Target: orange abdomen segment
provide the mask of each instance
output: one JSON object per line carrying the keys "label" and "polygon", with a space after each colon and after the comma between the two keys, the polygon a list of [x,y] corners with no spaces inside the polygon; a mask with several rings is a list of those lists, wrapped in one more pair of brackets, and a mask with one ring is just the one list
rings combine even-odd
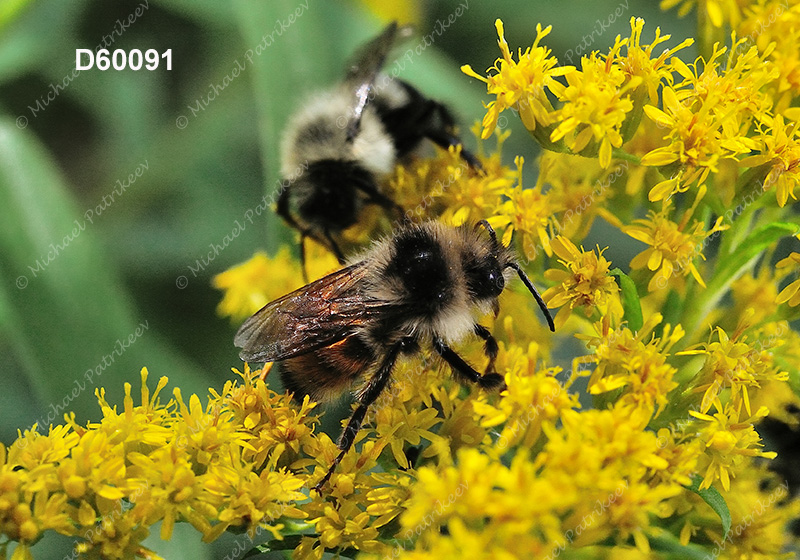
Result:
{"label": "orange abdomen segment", "polygon": [[320,402],[334,400],[351,388],[355,381],[373,366],[377,357],[361,340],[354,336],[350,336],[329,346],[279,363],[280,375],[286,389],[293,393],[296,401],[301,402],[306,393],[314,400]]}

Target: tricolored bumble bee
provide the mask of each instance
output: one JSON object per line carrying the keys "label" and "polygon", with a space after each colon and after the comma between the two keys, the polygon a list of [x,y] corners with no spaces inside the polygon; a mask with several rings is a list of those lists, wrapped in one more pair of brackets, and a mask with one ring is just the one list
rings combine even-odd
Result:
{"label": "tricolored bumble bee", "polygon": [[[390,78],[380,71],[392,47],[399,39],[410,35],[411,28],[393,23],[359,51],[348,68],[343,82],[332,89],[312,97],[289,122],[283,139],[281,171],[284,177],[294,177],[280,193],[276,210],[285,221],[301,233],[300,247],[304,273],[304,238],[309,237],[328,247],[343,264],[344,256],[336,240],[337,234],[355,224],[365,204],[376,204],[401,216],[404,210],[378,188],[379,178],[391,172],[400,158],[408,155],[426,138],[443,147],[462,144],[454,132],[455,124],[453,116],[443,104],[427,98],[405,81]],[[480,164],[475,156],[462,149],[460,154],[472,167],[480,169]],[[305,170],[296,176],[297,169]]]}
{"label": "tricolored bumble bee", "polygon": [[[489,330],[476,321],[477,313],[499,312],[498,298],[514,270],[537,301],[550,327],[554,331],[553,320],[543,300],[517,262],[511,250],[501,245],[487,222],[483,221],[476,228],[446,226],[436,222],[404,225],[391,236],[376,243],[348,265],[266,305],[242,325],[235,338],[242,359],[255,362],[276,362],[283,382],[299,402],[305,394],[318,401],[332,400],[355,385],[358,405],[337,442],[341,452],[316,488],[321,489],[353,442],[368,409],[390,382],[393,368],[399,357],[419,352],[421,344],[428,344],[450,366],[458,380],[475,383],[486,389],[499,389],[505,382],[493,367],[499,346]],[[472,333],[484,340],[484,350],[490,362],[482,375],[457,354],[450,346]]]}

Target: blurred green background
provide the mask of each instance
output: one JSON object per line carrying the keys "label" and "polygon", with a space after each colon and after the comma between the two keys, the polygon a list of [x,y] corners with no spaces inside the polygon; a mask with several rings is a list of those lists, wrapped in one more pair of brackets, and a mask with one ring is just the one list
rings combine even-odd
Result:
{"label": "blurred green background", "polygon": [[[429,95],[450,105],[459,119],[468,145],[475,146],[467,128],[483,115],[484,85],[460,73],[459,66],[468,63],[481,72],[499,55],[493,20],[503,18],[511,49],[532,44],[537,22],[555,27],[545,42],[563,62],[577,64],[580,45],[605,51],[619,34],[628,35],[631,15],[647,19],[643,41],[650,42],[657,24],[677,42],[693,33],[693,16],[680,21],[648,0],[599,1],[395,2],[244,0],[225,2],[206,0],[101,1],[97,0],[0,0],[0,358],[0,440],[6,444],[35,423],[61,422],[64,411],[74,411],[80,424],[99,416],[93,389],[105,386],[109,402],[121,405],[124,382],[131,382],[137,396],[140,367],[148,366],[152,382],[164,374],[186,394],[220,387],[241,364],[231,341],[236,327],[214,313],[221,294],[209,286],[211,277],[263,248],[272,254],[281,244],[292,242],[293,234],[271,214],[249,224],[243,216],[277,189],[279,137],[285,121],[309,91],[335,82],[353,48],[380,31],[391,11],[414,22],[423,36],[454,13],[461,15],[400,74]],[[161,64],[156,71],[85,70],[74,74],[76,48],[95,49],[105,38],[111,49],[172,51],[172,71]],[[231,553],[231,539],[216,544],[215,553],[187,529],[167,544],[152,536],[150,545],[167,556],[219,557]],[[533,144],[513,117],[507,120],[513,132],[504,152],[510,163],[516,153],[533,162]],[[34,548],[37,558],[63,557],[71,543],[53,537]],[[250,62],[245,55],[271,33],[270,45]],[[139,169],[139,176],[121,193],[119,185]],[[233,238],[238,223],[246,227]]]}

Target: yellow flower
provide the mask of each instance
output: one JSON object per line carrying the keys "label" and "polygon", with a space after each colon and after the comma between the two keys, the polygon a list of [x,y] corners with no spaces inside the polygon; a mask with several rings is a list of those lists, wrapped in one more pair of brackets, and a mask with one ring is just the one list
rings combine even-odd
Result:
{"label": "yellow flower", "polygon": [[75,550],[84,558],[98,560],[109,558],[148,558],[161,559],[158,555],[142,546],[142,542],[150,535],[147,527],[138,523],[134,516],[120,511],[115,515],[107,515],[91,530],[84,534],[91,536],[87,540],[76,545]]}
{"label": "yellow flower", "polygon": [[726,23],[729,25],[734,26],[738,24],[742,17],[742,4],[734,1],[726,0],[661,0],[660,7],[663,10],[668,10],[679,5],[678,12],[679,17],[682,17],[689,13],[696,4],[699,13],[708,18],[709,23],[715,27],[720,28]]}
{"label": "yellow flower", "polygon": [[672,65],[684,80],[673,87],[665,86],[662,91],[663,110],[651,105],[645,106],[645,113],[656,123],[667,131],[664,137],[671,144],[652,150],[641,158],[642,165],[663,167],[673,175],[650,189],[649,200],[654,201],[668,199],[673,193],[686,191],[692,184],[703,185],[710,173],[719,173],[718,165],[722,159],[739,159],[757,148],[757,142],[744,134],[753,118],[764,116],[771,107],[771,99],[760,91],[772,76],[764,67],[763,59],[754,48],[733,57],[733,63],[720,73],[718,60],[727,50],[715,45],[714,51],[700,73],[697,69],[700,59],[689,67],[675,58]]}
{"label": "yellow flower", "polygon": [[610,58],[603,58],[595,52],[583,58],[581,70],[566,74],[568,85],[560,97],[564,103],[562,108],[555,114],[560,122],[550,135],[550,140],[555,143],[569,135],[566,144],[573,153],[585,155],[599,154],[600,165],[604,168],[609,167],[611,160],[612,148],[621,148],[623,141],[620,131],[628,115],[635,107],[628,94],[642,83],[642,79],[638,77],[628,77],[620,66],[613,64]]}
{"label": "yellow flower", "polygon": [[[676,483],[688,487],[691,483],[691,476],[696,473],[698,460],[705,450],[705,446],[692,434],[688,435],[674,429],[666,428],[660,428],[657,433],[658,450],[657,455],[665,460],[669,466],[665,469],[655,473],[651,483],[655,485],[665,482],[669,484]],[[661,515],[667,514],[670,507],[664,503],[664,510],[661,511]],[[683,428],[687,427],[690,422],[684,421]]]}
{"label": "yellow flower", "polygon": [[[286,468],[296,471],[313,463],[303,452],[303,447],[313,442],[313,425],[318,422],[318,417],[312,414],[317,405],[306,396],[299,408],[292,400],[290,393],[279,394],[269,389],[263,380],[264,372],[252,371],[246,363],[244,373],[232,370],[245,381],[240,384],[227,381],[220,396],[213,391],[215,406],[222,406],[232,413],[232,425],[240,427],[237,436],[241,438],[242,456],[245,461],[252,462],[254,467],[267,469]],[[233,440],[238,438],[230,434],[219,435]],[[193,430],[191,437],[197,439],[199,430]],[[267,373],[270,366],[265,365]]]}
{"label": "yellow flower", "polygon": [[249,260],[215,276],[212,282],[214,287],[225,292],[218,308],[218,313],[223,316],[229,316],[232,320],[237,321],[247,318],[269,302],[301,286],[302,282],[296,261],[291,255],[288,247],[283,247],[273,259],[262,252],[258,252]]}
{"label": "yellow flower", "polygon": [[[778,295],[775,301],[778,304],[788,303],[791,308],[800,305],[800,277],[786,286]],[[776,268],[787,268],[793,265],[800,268],[800,253],[794,252],[787,257],[783,259],[776,264]]]}
{"label": "yellow flower", "polygon": [[[387,482],[405,487],[407,475],[400,473],[379,475],[370,473],[388,443],[390,438],[373,439],[368,437],[369,430],[363,429],[356,435],[355,443],[364,442],[358,451],[354,448],[344,457],[326,486],[324,494],[311,493],[312,501],[302,506],[302,510],[309,515],[308,523],[316,527],[322,549],[353,548],[367,552],[384,553],[389,547],[378,539],[378,528],[400,514],[390,505],[382,508],[376,504],[373,489],[387,486]],[[321,435],[305,451],[316,459],[317,469],[309,480],[316,482],[323,476],[339,453],[338,446],[325,435]],[[309,543],[301,543],[300,552],[305,554],[314,549]]]}
{"label": "yellow flower", "polygon": [[442,438],[431,430],[442,421],[435,408],[421,408],[417,405],[410,407],[402,406],[379,406],[372,414],[376,427],[376,432],[379,437],[386,437],[389,441],[389,447],[398,466],[405,470],[410,466],[405,453],[406,444],[413,446],[420,446],[422,437],[431,442],[443,442]]}
{"label": "yellow flower", "polygon": [[[461,449],[457,454],[455,464],[448,463],[435,467],[423,467],[419,469],[417,482],[412,485],[408,508],[401,516],[401,529],[397,536],[405,541],[416,539],[417,551],[462,550],[462,538],[478,547],[464,557],[508,557],[529,558],[541,556],[549,550],[549,545],[563,534],[560,528],[559,514],[576,502],[576,496],[537,474],[537,470],[524,451],[518,452],[508,467],[475,449]],[[446,528],[447,532],[443,540],[441,528]]]}
{"label": "yellow flower", "polygon": [[717,172],[718,161],[724,154],[718,132],[720,126],[712,113],[687,107],[680,103],[673,88],[665,87],[663,91],[664,112],[652,105],[645,106],[645,113],[661,127],[669,130],[665,139],[670,139],[671,143],[667,147],[656,148],[642,157],[641,164],[648,166],[665,166],[676,162],[682,166],[674,176],[655,185],[649,192],[649,200],[654,202],[667,199],[676,192],[684,192],[694,183],[702,185],[710,172]]}
{"label": "yellow flower", "polygon": [[775,421],[782,422],[796,431],[800,427],[800,417],[792,413],[800,408],[800,399],[792,389],[790,384],[786,381],[768,381],[762,385],[755,395],[751,403],[752,408],[758,409],[764,405],[770,412],[769,419]]}
{"label": "yellow flower", "polygon": [[762,266],[757,276],[750,273],[745,273],[731,284],[731,292],[734,303],[734,317],[741,317],[748,313],[752,313],[752,323],[758,323],[775,314],[779,308],[776,299],[778,294],[776,282],[776,276],[770,266]]}
{"label": "yellow flower", "polygon": [[771,67],[777,70],[777,76],[769,89],[775,101],[776,112],[783,112],[791,106],[793,100],[800,91],[800,59],[796,46],[800,40],[800,29],[797,24],[800,19],[800,11],[797,5],[780,0],[762,0],[755,2],[749,2],[745,13],[745,17],[737,29],[738,36],[747,38],[750,43],[754,43],[762,53],[766,54]]}
{"label": "yellow flower", "polygon": [[603,257],[603,250],[586,252],[583,248],[579,249],[565,237],[557,236],[551,243],[554,252],[559,257],[559,261],[567,270],[551,269],[545,272],[546,279],[560,283],[544,291],[543,298],[550,308],[562,307],[554,319],[557,328],[561,327],[575,308],[582,308],[585,316],[590,317],[597,312],[603,315],[610,315],[616,319],[621,319],[623,312],[619,294],[619,288],[615,280],[609,273],[611,263]]}
{"label": "yellow flower", "polygon": [[[246,391],[229,381],[221,395],[213,395],[205,409],[194,394],[186,404],[176,388],[175,399],[163,405],[158,398],[168,379],[162,377],[152,395],[147,386],[147,369],[142,371],[141,405],[134,405],[130,384],[126,384],[122,411],[108,404],[102,387],[96,394],[104,417],[81,428],[70,415],[67,424],[51,428],[47,437],[28,430],[7,450],[0,446],[0,531],[26,546],[47,529],[81,538],[75,549],[91,558],[157,558],[141,545],[153,524],[161,521],[161,538],[170,539],[176,521],[189,521],[208,541],[216,538],[229,527],[243,526],[253,533],[258,526],[268,529],[279,539],[282,518],[302,519],[308,515],[294,505],[308,498],[297,490],[307,484],[305,474],[276,469],[254,470],[253,462],[243,459],[243,451],[262,452],[249,444],[255,428],[280,433],[282,428],[304,433],[303,443],[314,444],[307,422],[315,420],[304,407],[292,426],[272,427],[254,417],[257,411],[279,418],[290,416],[279,407],[288,405],[286,398],[267,391],[256,373],[245,372]],[[291,448],[293,440],[270,445],[275,462],[283,457],[275,451],[283,444]],[[253,409],[242,417],[242,403]]]}
{"label": "yellow flower", "polygon": [[[632,535],[639,549],[647,549],[646,531],[650,525],[649,512],[658,511],[664,501],[682,492],[683,488],[667,475],[670,463],[662,456],[656,434],[644,429],[650,417],[650,411],[617,404],[612,409],[579,411],[567,410],[562,413],[563,428],[559,429],[545,425],[548,441],[534,463],[541,469],[541,477],[559,482],[559,491],[565,493],[577,491],[572,515],[561,525],[565,529],[572,529],[574,534],[583,535],[574,529],[589,526],[588,534],[578,542],[583,545],[599,541],[618,531],[622,540]],[[592,517],[592,510],[599,499],[603,511]],[[551,544],[553,548],[565,540],[563,534]]]}
{"label": "yellow flower", "polygon": [[747,336],[742,333],[746,325],[740,325],[731,338],[722,328],[718,327],[711,333],[717,335],[717,341],[713,342],[711,338],[698,349],[691,349],[680,353],[684,355],[702,354],[706,356],[705,362],[696,382],[695,392],[704,392],[699,411],[706,413],[718,398],[721,391],[726,388],[730,389],[732,404],[737,407],[743,404],[747,413],[751,414],[749,390],[760,387],[762,383],[775,380],[788,380],[788,372],[781,371],[774,363],[768,347],[761,341],[751,344],[747,342]]}
{"label": "yellow flower", "polygon": [[481,394],[473,401],[474,413],[480,417],[480,426],[499,430],[499,435],[495,436],[494,448],[501,454],[518,445],[531,449],[537,442],[542,433],[542,424],[557,422],[563,410],[574,408],[578,406],[577,394],[570,393],[568,386],[563,386],[556,377],[561,368],[537,368],[539,357],[539,345],[531,341],[526,350],[516,345],[501,345],[496,364],[497,370],[505,376],[506,388],[501,399],[492,404],[485,394]]}
{"label": "yellow flower", "polygon": [[438,434],[442,438],[442,442],[437,442],[422,451],[421,456],[423,460],[432,457],[448,460],[460,449],[473,447],[481,443],[490,441],[489,433],[491,428],[484,427],[476,417],[475,402],[487,395],[474,391],[466,398],[458,398],[463,389],[456,383],[452,383],[439,386],[433,386],[429,394],[441,408],[444,419],[439,427]]}
{"label": "yellow flower", "polygon": [[234,483],[224,489],[224,501],[218,517],[221,527],[215,527],[212,534],[217,534],[229,526],[246,526],[250,535],[254,535],[257,527],[264,527],[276,537],[280,537],[281,524],[276,521],[284,517],[305,518],[306,514],[295,507],[294,503],[305,499],[306,495],[298,490],[306,484],[305,480],[287,471],[271,471],[265,470],[258,474],[252,471],[250,464],[234,461],[230,468],[238,475]]}
{"label": "yellow flower", "polygon": [[[641,86],[646,92],[651,103],[656,103],[658,98],[657,90],[663,81],[671,80],[672,66],[667,61],[673,57],[675,53],[694,43],[693,39],[686,39],[675,47],[661,50],[654,60],[653,55],[656,47],[670,39],[670,35],[661,35],[660,28],[656,28],[655,37],[649,45],[642,45],[641,37],[645,22],[642,18],[630,18],[631,33],[630,38],[621,39],[618,35],[607,57],[621,68],[629,78],[637,77],[642,80]],[[626,49],[626,56],[620,55],[623,45]],[[639,97],[639,92],[632,92],[635,98]]]}
{"label": "yellow flower", "polygon": [[492,101],[486,106],[487,112],[483,120],[482,138],[488,138],[495,129],[499,114],[503,111],[510,108],[518,112],[525,127],[532,132],[539,126],[548,127],[553,123],[553,108],[547,97],[547,90],[559,97],[565,87],[554,78],[565,75],[574,70],[571,66],[558,66],[558,61],[552,57],[548,48],[539,46],[539,42],[550,33],[551,27],[544,28],[538,23],[536,28],[537,36],[532,46],[524,51],[520,49],[518,53],[518,61],[514,61],[508,45],[504,37],[503,22],[498,19],[495,23],[499,39],[498,43],[503,56],[488,70],[496,72],[486,77],[478,75],[468,64],[461,67],[463,73],[487,83],[487,93],[496,96],[496,100]]}
{"label": "yellow flower", "polygon": [[673,378],[677,369],[667,362],[670,348],[686,334],[679,324],[672,328],[669,324],[664,325],[661,337],[652,336],[653,329],[663,321],[661,314],[653,314],[635,334],[628,328],[610,329],[607,318],[597,324],[598,336],[581,336],[593,350],[592,354],[576,359],[576,363],[592,363],[597,364],[589,379],[588,387],[591,394],[600,394],[621,389],[625,391],[616,398],[619,405],[632,405],[657,416],[669,402],[668,395],[677,385]]}
{"label": "yellow flower", "polygon": [[603,213],[605,204],[612,195],[612,185],[618,181],[622,184],[621,178],[630,167],[626,161],[605,170],[601,168],[597,160],[568,154],[549,151],[543,151],[538,161],[539,175],[537,182],[549,186],[547,193],[555,207],[565,209],[557,218],[555,229],[559,235],[572,239],[583,239],[591,228],[596,216]]}
{"label": "yellow flower", "polygon": [[768,132],[758,135],[761,154],[746,158],[741,161],[741,165],[748,167],[765,167],[766,176],[760,186],[762,192],[775,185],[775,197],[782,208],[790,198],[797,200],[794,189],[800,176],[800,132],[797,121],[791,121],[785,125],[783,115],[778,115],[773,118],[769,117],[761,118],[768,126]]}
{"label": "yellow flower", "polygon": [[775,457],[777,453],[760,451],[760,437],[754,428],[753,423],[768,415],[768,410],[762,406],[754,415],[740,422],[741,403],[737,406],[730,404],[723,406],[718,398],[713,402],[717,411],[713,416],[690,410],[690,415],[708,424],[698,426],[698,437],[705,443],[708,465],[700,489],[708,488],[718,479],[726,491],[730,490],[730,480],[747,457],[762,457],[770,459]]}
{"label": "yellow flower", "polygon": [[750,167],[765,165],[768,170],[767,175],[761,186],[762,192],[775,185],[777,203],[781,207],[785,206],[789,198],[797,200],[793,190],[800,179],[800,132],[797,121],[791,121],[785,125],[783,115],[778,115],[773,119],[763,119],[770,123],[769,132],[762,134],[759,139],[762,144],[761,149],[762,154],[743,159],[741,164]]}
{"label": "yellow flower", "polygon": [[725,546],[726,558],[750,558],[756,560],[790,560],[797,555],[788,551],[779,544],[786,529],[800,513],[800,501],[790,499],[790,490],[788,482],[769,470],[762,460],[755,458],[745,458],[746,468],[741,468],[736,478],[731,481],[731,490],[723,495],[731,515],[731,529],[727,539],[723,535],[718,522],[713,513],[697,520],[702,524],[704,537],[715,544],[714,550]]}
{"label": "yellow flower", "polygon": [[388,181],[387,189],[398,204],[405,209],[405,216],[414,222],[435,219],[455,225],[476,222],[492,215],[500,203],[503,192],[513,185],[516,174],[501,162],[500,155],[502,144],[509,132],[497,134],[497,149],[490,157],[479,157],[483,167],[481,171],[473,170],[460,156],[460,147],[452,147],[447,150],[437,149],[434,158],[415,159],[406,165],[398,165]]}
{"label": "yellow flower", "polygon": [[524,256],[530,261],[534,260],[539,253],[540,247],[548,255],[552,254],[550,243],[551,236],[550,231],[556,222],[554,214],[562,209],[551,194],[543,192],[542,180],[538,181],[536,186],[531,189],[524,189],[522,183],[522,166],[525,160],[519,155],[515,160],[517,167],[517,184],[514,188],[508,189],[504,193],[508,199],[497,209],[497,214],[488,220],[495,229],[503,230],[502,243],[508,247],[515,231],[519,233],[517,241],[521,243]]}
{"label": "yellow flower", "polygon": [[0,444],[0,533],[6,537],[20,542],[21,554],[27,550],[27,544],[37,541],[46,530],[53,530],[72,536],[75,532],[67,511],[68,495],[59,483],[58,462],[64,460],[79,438],[65,426],[51,428],[48,435],[40,435],[34,430],[29,430],[7,449]]}
{"label": "yellow flower", "polygon": [[[691,273],[700,286],[706,286],[694,263],[695,257],[705,258],[702,253],[706,238],[729,227],[722,224],[723,219],[721,215],[710,229],[706,229],[702,222],[696,221],[690,228],[686,228],[690,210],[680,224],[673,222],[670,218],[670,204],[666,202],[659,213],[650,211],[647,219],[634,220],[633,225],[623,227],[623,232],[636,239],[651,246],[633,258],[630,265],[633,270],[645,268],[655,273],[648,283],[648,291],[652,292],[667,287],[672,276],[686,277]],[[698,200],[705,191],[701,188]]]}

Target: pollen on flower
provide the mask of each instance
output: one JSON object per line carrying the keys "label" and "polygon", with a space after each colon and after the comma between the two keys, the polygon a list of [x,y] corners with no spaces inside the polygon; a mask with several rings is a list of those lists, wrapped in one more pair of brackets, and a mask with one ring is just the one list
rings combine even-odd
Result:
{"label": "pollen on flower", "polygon": [[630,91],[636,89],[643,81],[638,77],[627,77],[620,66],[612,65],[610,59],[604,59],[594,53],[588,57],[583,57],[581,71],[571,72],[565,76],[568,84],[561,97],[564,105],[555,113],[560,122],[550,135],[550,140],[555,143],[564,138],[571,152],[577,154],[598,153],[600,163],[603,168],[608,168],[611,162],[612,149],[622,147],[623,138],[620,132],[627,117],[634,108],[634,104],[630,98]]}
{"label": "pollen on flower", "polygon": [[549,307],[562,307],[554,319],[557,328],[563,325],[574,309],[581,309],[586,317],[590,317],[597,313],[621,319],[623,311],[619,293],[619,288],[613,276],[609,274],[611,264],[603,255],[603,250],[587,251],[578,248],[566,238],[558,236],[551,243],[553,250],[566,270],[554,269],[547,270],[544,277],[559,284],[544,291],[543,298]]}
{"label": "pollen on flower", "polygon": [[654,273],[647,286],[649,292],[666,288],[674,277],[683,278],[691,274],[701,286],[706,286],[693,261],[699,257],[703,259],[704,240],[715,233],[727,229],[722,216],[708,229],[702,222],[696,221],[687,228],[689,211],[680,224],[671,220],[670,204],[665,203],[659,212],[650,211],[647,219],[634,220],[633,224],[623,228],[623,232],[650,246],[631,260],[630,267],[636,270],[646,269]]}
{"label": "pollen on flower", "polygon": [[414,160],[404,165],[399,165],[387,181],[387,190],[392,193],[392,197],[405,211],[405,219],[417,222],[433,218],[452,225],[473,223],[491,216],[501,202],[501,197],[515,183],[516,173],[501,162],[500,154],[504,140],[508,137],[509,132],[498,132],[496,148],[491,155],[480,158],[482,170],[472,169],[461,156],[461,147],[451,147],[447,150],[437,148],[434,157]]}
{"label": "pollen on flower", "polygon": [[750,457],[774,458],[777,453],[761,451],[761,439],[753,424],[768,414],[766,407],[760,409],[752,416],[740,421],[741,402],[737,407],[730,403],[723,406],[717,398],[714,402],[716,412],[712,415],[691,411],[690,415],[699,420],[697,436],[703,441],[706,447],[705,461],[707,465],[700,488],[707,488],[718,479],[725,490],[730,490],[732,477],[738,467]]}
{"label": "pollen on flower", "polygon": [[683,351],[682,355],[692,355],[697,354],[705,356],[705,362],[700,373],[696,378],[694,391],[704,394],[700,406],[700,412],[706,413],[724,389],[729,389],[731,402],[736,407],[744,406],[746,413],[751,414],[750,398],[749,393],[769,381],[788,381],[788,372],[782,370],[775,364],[764,343],[760,341],[756,344],[749,343],[747,335],[742,333],[743,328],[737,329],[733,336],[729,336],[722,328],[716,327],[707,343],[701,344],[699,348]]}
{"label": "pollen on flower", "polygon": [[[800,303],[800,277],[787,285],[777,296],[775,300],[776,304],[781,304],[785,303],[791,307],[797,307]],[[800,253],[794,252],[787,257],[783,259],[776,264],[777,269],[793,267],[800,269]]]}
{"label": "pollen on flower", "polygon": [[538,127],[550,127],[554,121],[553,109],[546,92],[560,95],[564,88],[563,84],[554,78],[565,75],[575,69],[569,66],[559,66],[556,58],[550,55],[550,49],[538,45],[540,41],[550,33],[551,27],[543,28],[538,23],[536,29],[537,34],[532,46],[523,51],[519,49],[516,62],[505,39],[503,22],[499,19],[494,23],[499,38],[498,42],[502,55],[488,71],[493,73],[484,77],[475,72],[469,64],[461,67],[463,73],[487,83],[487,93],[497,97],[486,106],[487,112],[483,120],[482,138],[488,138],[496,127],[499,115],[508,108],[518,111],[523,123],[528,130],[534,131]]}
{"label": "pollen on flower", "polygon": [[649,317],[636,334],[626,327],[613,329],[608,326],[610,321],[605,319],[596,324],[597,335],[579,335],[594,352],[577,360],[582,364],[595,363],[595,369],[591,372],[588,386],[590,394],[602,394],[616,391],[616,402],[621,405],[631,406],[657,416],[669,403],[668,394],[679,385],[674,379],[677,369],[668,362],[669,351],[686,333],[680,325],[673,327],[668,324],[662,326],[662,334],[659,338],[653,335],[653,330],[664,319],[659,313]]}
{"label": "pollen on flower", "polygon": [[502,238],[504,245],[509,245],[513,235],[517,233],[517,243],[521,244],[523,255],[530,261],[534,260],[542,250],[548,255],[552,254],[551,244],[552,232],[556,224],[555,214],[563,210],[554,193],[544,190],[543,182],[539,180],[534,188],[523,188],[522,169],[524,158],[518,156],[515,160],[517,165],[517,181],[515,187],[506,189],[504,193],[507,198],[488,221],[495,228],[503,231]]}

